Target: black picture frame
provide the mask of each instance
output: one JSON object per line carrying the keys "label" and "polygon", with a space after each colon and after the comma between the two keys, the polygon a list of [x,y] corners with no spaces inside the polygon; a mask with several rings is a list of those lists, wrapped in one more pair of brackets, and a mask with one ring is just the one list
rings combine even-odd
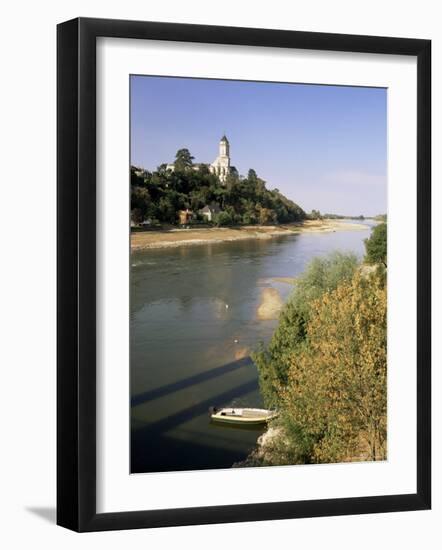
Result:
{"label": "black picture frame", "polygon": [[[431,207],[431,41],[417,39],[363,36],[197,25],[80,18],[57,25],[57,58],[57,155],[58,207],[57,318],[58,327],[57,346],[57,524],[79,532],[278,519],[418,510],[430,509],[431,503],[431,463],[430,284],[431,270],[430,247]],[[417,492],[413,494],[235,505],[109,513],[96,513],[96,240],[96,37],[107,37],[319,50],[402,55],[417,57],[417,395]]]}

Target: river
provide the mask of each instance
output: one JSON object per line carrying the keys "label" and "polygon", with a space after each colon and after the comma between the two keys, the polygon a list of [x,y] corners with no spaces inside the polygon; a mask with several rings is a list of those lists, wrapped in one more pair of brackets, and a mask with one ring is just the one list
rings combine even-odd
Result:
{"label": "river", "polygon": [[335,250],[355,252],[361,258],[364,252],[363,240],[369,236],[369,221],[366,231],[342,231],[321,234],[309,233],[263,240],[251,240],[136,252],[131,254],[131,368],[131,473],[228,468],[248,455],[262,431],[221,426],[209,422],[208,407],[224,405],[262,406],[256,368],[248,355],[261,341],[267,342],[276,326],[277,320],[261,319],[257,312],[264,292],[278,292],[285,301],[292,290],[291,284],[274,279],[298,276],[313,257],[325,255]]}

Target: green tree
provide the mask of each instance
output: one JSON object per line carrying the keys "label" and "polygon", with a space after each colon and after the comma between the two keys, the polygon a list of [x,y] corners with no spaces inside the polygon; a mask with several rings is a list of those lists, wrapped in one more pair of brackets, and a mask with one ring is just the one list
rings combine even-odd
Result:
{"label": "green tree", "polygon": [[173,224],[176,222],[177,212],[178,209],[174,206],[170,196],[164,196],[160,198],[158,205],[158,216],[159,220],[168,223]]}
{"label": "green tree", "polygon": [[141,217],[141,221],[146,218],[154,215],[155,211],[155,206],[151,197],[148,189],[144,186],[132,186],[131,193],[131,210],[136,210]]}
{"label": "green tree", "polygon": [[370,264],[378,264],[380,263],[387,267],[387,223],[381,223],[373,228],[370,238],[364,240],[366,251],[365,261]]}
{"label": "green tree", "polygon": [[[233,167],[225,185],[221,185],[217,176],[210,173],[207,166],[199,165],[197,170],[189,169],[192,165],[193,158],[187,149],[182,149],[177,152],[176,168],[174,172],[166,170],[166,165],[160,165],[155,172],[150,173],[139,168],[131,167],[132,199],[131,209],[139,208],[145,216],[156,219],[160,222],[177,223],[179,209],[190,208],[196,212],[207,204],[217,203],[223,211],[227,211],[230,218],[229,224],[247,223],[245,224],[289,223],[305,219],[305,212],[296,204],[288,199],[276,189],[271,191],[266,188],[264,180],[260,179],[254,170],[250,170],[247,178],[240,177]],[[227,218],[223,219],[227,224]]]}
{"label": "green tree", "polygon": [[312,220],[318,220],[322,219],[322,217],[320,211],[318,210],[313,209],[310,213],[309,215],[308,213],[308,218]]}
{"label": "green tree", "polygon": [[286,385],[292,356],[305,344],[306,330],[311,311],[311,304],[325,293],[334,290],[339,284],[352,278],[357,266],[357,259],[355,255],[336,252],[324,258],[315,258],[308,266],[305,272],[296,280],[292,294],[280,315],[278,326],[274,333],[267,348],[262,345],[252,357],[258,369],[260,388],[266,405],[270,407],[279,407],[281,398],[280,388]]}
{"label": "green tree", "polygon": [[335,290],[326,293],[312,304],[310,317],[306,331],[306,344],[297,354],[292,356],[287,384],[283,391],[283,407],[286,425],[292,424],[291,434],[296,434],[290,444],[295,447],[300,446],[308,455],[308,462],[323,463],[362,460],[378,460],[386,458],[386,385],[387,368],[386,347],[386,289],[375,273],[365,278],[357,271],[352,280],[339,285]]}
{"label": "green tree", "polygon": [[222,211],[215,218],[215,222],[217,226],[222,226],[231,225],[233,221],[232,216],[228,213],[230,212]]}
{"label": "green tree", "polygon": [[137,167],[131,166],[131,185],[132,187],[137,186],[142,186],[145,184],[145,180],[143,176],[141,175],[140,174],[141,170]]}
{"label": "green tree", "polygon": [[237,174],[231,172],[231,173],[228,174],[225,183],[225,185],[228,190],[232,190],[238,183],[239,182],[239,178]]}
{"label": "green tree", "polygon": [[230,169],[230,175],[234,176],[238,181],[240,178],[239,172],[235,166],[231,166]]}
{"label": "green tree", "polygon": [[256,171],[253,169],[249,169],[248,172],[247,179],[250,181],[255,181],[255,183],[258,179],[258,177]]}
{"label": "green tree", "polygon": [[249,212],[245,212],[242,218],[242,223],[246,225],[251,225],[256,224],[257,219],[254,213],[255,212],[251,212],[247,211]]}
{"label": "green tree", "polygon": [[386,322],[387,304],[386,287],[376,272],[365,277],[360,270],[356,270],[351,278],[342,280],[334,290],[326,291],[308,304],[309,314],[303,325],[303,344],[292,347],[287,357],[288,368],[284,382],[278,385],[280,417],[272,423],[276,429],[275,434],[263,448],[256,449],[243,465],[248,466],[340,462],[360,460],[382,460],[386,458],[386,416],[387,394]]}
{"label": "green tree", "polygon": [[277,216],[275,211],[269,208],[263,208],[263,207],[259,209],[258,214],[258,219],[260,224],[263,225],[267,224],[274,223],[277,221]]}
{"label": "green tree", "polygon": [[143,214],[141,209],[139,208],[133,208],[131,211],[131,221],[132,221],[137,224],[141,223],[143,220]]}
{"label": "green tree", "polygon": [[187,148],[182,148],[177,151],[175,158],[174,166],[176,171],[183,171],[188,168],[192,166],[194,158],[190,152]]}

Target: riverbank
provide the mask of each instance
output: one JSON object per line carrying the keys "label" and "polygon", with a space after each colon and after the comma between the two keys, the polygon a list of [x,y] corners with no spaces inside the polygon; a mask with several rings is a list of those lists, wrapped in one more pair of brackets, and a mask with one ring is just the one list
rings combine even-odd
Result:
{"label": "riverbank", "polygon": [[347,222],[340,220],[308,220],[301,223],[286,224],[275,226],[252,226],[230,227],[221,227],[194,229],[175,229],[156,231],[135,232],[131,234],[131,251],[148,249],[171,248],[175,247],[253,239],[268,239],[280,236],[307,233],[324,233],[340,231],[350,231],[369,230],[366,225],[359,223]]}

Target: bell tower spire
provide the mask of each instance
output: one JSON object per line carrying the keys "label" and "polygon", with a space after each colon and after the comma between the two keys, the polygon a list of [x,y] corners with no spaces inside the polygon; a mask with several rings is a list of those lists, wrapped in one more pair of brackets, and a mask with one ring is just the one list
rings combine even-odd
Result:
{"label": "bell tower spire", "polygon": [[220,141],[219,146],[219,156],[222,157],[229,157],[229,150],[230,146],[229,142],[227,138],[224,134]]}
{"label": "bell tower spire", "polygon": [[227,177],[230,172],[230,146],[229,142],[227,138],[224,133],[219,143],[219,155],[217,158],[209,167],[210,172],[216,174],[223,185],[225,184]]}

